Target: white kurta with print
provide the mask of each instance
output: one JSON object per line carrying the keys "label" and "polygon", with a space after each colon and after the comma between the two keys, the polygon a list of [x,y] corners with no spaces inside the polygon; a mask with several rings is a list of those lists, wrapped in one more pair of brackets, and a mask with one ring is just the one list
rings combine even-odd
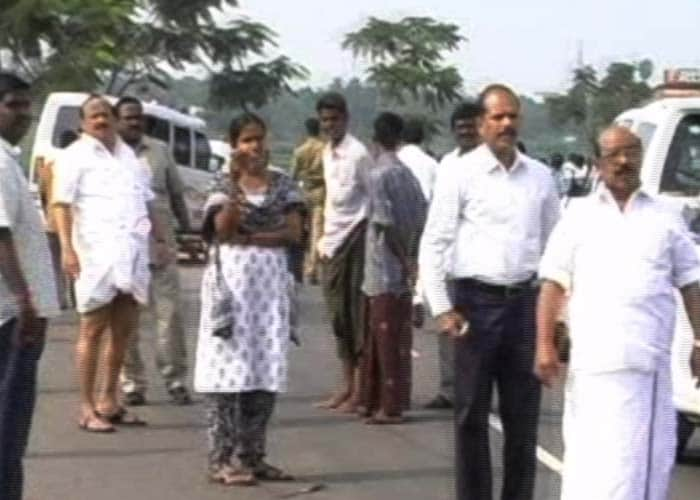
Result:
{"label": "white kurta with print", "polygon": [[221,245],[220,250],[221,273],[232,294],[234,322],[230,338],[222,339],[213,335],[208,312],[213,299],[212,292],[216,278],[216,267],[213,261],[207,266],[202,280],[201,295],[202,312],[200,322],[194,382],[195,390],[202,393],[230,393],[263,390],[273,392],[285,392],[287,385],[287,356],[290,334],[290,305],[288,289],[292,277],[287,268],[286,251],[282,248],[265,248],[253,246]]}
{"label": "white kurta with print", "polygon": [[136,157],[131,148],[119,139],[114,149],[111,153],[102,143],[84,133],[81,138],[65,150],[59,157],[55,167],[54,202],[71,205],[73,217],[72,241],[80,262],[80,275],[75,284],[77,310],[82,313],[91,311],[109,303],[119,293],[131,294],[141,304],[147,303],[150,277],[149,269],[148,238],[151,228],[148,216],[147,203],[154,198],[150,188],[150,173]]}

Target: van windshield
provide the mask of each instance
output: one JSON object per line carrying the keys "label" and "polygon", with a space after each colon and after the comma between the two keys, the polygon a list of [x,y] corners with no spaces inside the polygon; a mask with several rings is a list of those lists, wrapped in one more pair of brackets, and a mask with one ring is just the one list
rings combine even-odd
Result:
{"label": "van windshield", "polygon": [[77,134],[80,125],[79,106],[63,106],[60,107],[56,116],[56,120],[51,139],[52,146],[58,148],[63,148],[66,146],[67,138],[72,135]]}
{"label": "van windshield", "polygon": [[661,192],[668,192],[684,196],[700,196],[700,114],[689,114],[682,119],[677,127],[664,165],[660,188]]}

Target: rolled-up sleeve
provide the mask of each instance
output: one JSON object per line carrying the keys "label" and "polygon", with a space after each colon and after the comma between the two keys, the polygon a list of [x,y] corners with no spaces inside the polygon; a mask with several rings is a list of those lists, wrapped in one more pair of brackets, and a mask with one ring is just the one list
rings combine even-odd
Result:
{"label": "rolled-up sleeve", "polygon": [[54,176],[53,183],[52,204],[64,204],[71,205],[76,202],[81,174],[81,170],[80,163],[73,160],[68,150],[64,150],[58,155],[55,163],[53,172]]}
{"label": "rolled-up sleeve", "polygon": [[674,286],[678,288],[682,288],[693,283],[700,281],[700,262],[695,245],[687,228],[682,222],[678,221],[673,227],[671,231],[672,278]]}
{"label": "rolled-up sleeve", "polygon": [[448,169],[441,169],[437,177],[433,198],[428,214],[426,225],[421,239],[419,253],[419,271],[425,297],[434,317],[446,312],[454,308],[448,291],[447,277],[451,260],[451,251],[456,240],[462,203],[462,194],[459,184]]}
{"label": "rolled-up sleeve", "polygon": [[559,284],[567,291],[571,289],[576,244],[575,237],[576,232],[572,229],[577,225],[572,222],[573,214],[567,213],[554,227],[548,240],[539,268],[539,279],[552,281]]}

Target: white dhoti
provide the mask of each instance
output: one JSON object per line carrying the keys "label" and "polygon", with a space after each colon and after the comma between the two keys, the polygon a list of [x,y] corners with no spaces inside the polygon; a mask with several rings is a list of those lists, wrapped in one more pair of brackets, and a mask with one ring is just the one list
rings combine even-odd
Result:
{"label": "white dhoti", "polygon": [[130,233],[125,231],[124,237],[116,241],[100,241],[99,236],[93,239],[81,238],[75,243],[81,268],[79,276],[75,283],[76,308],[79,313],[87,313],[108,304],[120,293],[131,295],[139,303],[143,305],[148,303],[150,280],[148,234],[150,227],[147,220],[136,223],[136,229]]}
{"label": "white dhoti", "polygon": [[671,472],[675,459],[676,437],[676,415],[672,400],[671,374],[668,364],[664,364],[655,372],[628,370],[600,373],[570,372],[567,381],[563,428],[565,449],[562,494],[562,500],[667,500]]}

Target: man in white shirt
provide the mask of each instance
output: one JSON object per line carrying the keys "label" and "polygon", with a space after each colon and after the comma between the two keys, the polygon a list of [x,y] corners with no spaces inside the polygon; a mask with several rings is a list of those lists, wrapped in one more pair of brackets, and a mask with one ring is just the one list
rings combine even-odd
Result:
{"label": "man in white shirt", "polygon": [[[129,336],[135,331],[138,321],[138,304],[147,304],[150,277],[149,268],[149,237],[153,228],[156,250],[160,259],[167,260],[168,250],[165,238],[156,218],[152,217],[149,203],[153,198],[148,170],[142,167],[131,148],[116,135],[114,110],[101,96],[90,96],[80,108],[82,136],[59,156],[56,166],[53,200],[60,240],[64,270],[75,282],[76,308],[81,315],[77,354],[81,401],[79,423],[81,429],[91,432],[114,432],[114,424],[142,425],[143,421],[120,406],[117,396],[118,380]],[[105,354],[105,382],[99,401],[94,401],[94,387],[101,336],[106,330],[110,331]]]}
{"label": "man in white shirt", "polygon": [[[478,125],[483,144],[464,156],[462,168],[453,168],[439,175],[423,238],[419,263],[429,304],[441,330],[455,337],[456,486],[458,500],[489,500],[492,496],[488,419],[494,382],[499,392],[499,408],[505,434],[503,500],[531,499],[534,492],[536,465],[536,443],[541,387],[532,370],[535,351],[535,330],[536,272],[547,238],[559,215],[559,196],[547,167],[515,150],[521,110],[518,96],[505,85],[495,84],[484,89],[477,101],[481,109]],[[454,294],[448,293],[448,280],[452,281]]]}
{"label": "man in white shirt", "polygon": [[421,148],[424,138],[423,124],[420,120],[415,119],[411,120],[406,120],[402,134],[402,140],[403,144],[396,153],[400,161],[409,168],[420,184],[425,198],[429,203],[432,197],[432,193],[438,162]]}
{"label": "man in white shirt", "polygon": [[[453,168],[469,168],[463,161],[467,154],[479,145],[481,141],[478,131],[477,122],[480,107],[475,103],[468,100],[459,104],[454,110],[450,118],[450,125],[456,145],[455,149],[443,156],[437,169],[437,175],[441,175]],[[439,381],[439,392],[431,401],[426,404],[426,409],[453,409],[454,393],[454,340],[448,335],[438,335]],[[424,293],[422,281],[419,276],[416,286],[416,307],[420,310]]]}
{"label": "man in white shirt", "polygon": [[323,164],[326,192],[323,233],[317,246],[322,264],[322,285],[330,317],[330,323],[337,342],[337,352],[342,364],[343,386],[318,406],[346,413],[355,413],[360,398],[359,363],[365,338],[364,299],[361,291],[364,269],[364,251],[369,198],[367,186],[368,172],[372,165],[372,160],[365,146],[348,132],[349,115],[346,102],[342,95],[332,92],[321,97],[316,106],[322,130],[328,141],[323,153]]}
{"label": "man in white shirt", "polygon": [[0,72],[0,497],[4,500],[21,500],[23,487],[23,459],[29,436],[36,395],[37,367],[44,347],[47,319],[58,314],[58,305],[51,256],[41,217],[29,191],[23,170],[18,161],[21,153],[17,145],[28,130],[31,120],[30,86],[13,74]]}
{"label": "man in white shirt", "polygon": [[693,242],[677,208],[646,193],[642,187],[639,175],[643,153],[641,140],[628,129],[615,126],[604,131],[599,138],[598,167],[602,183],[593,194],[568,208],[552,235],[541,263],[540,276],[544,279],[538,309],[538,333],[536,373],[549,386],[561,372],[554,344],[554,327],[566,294],[570,294],[569,308],[571,348],[563,424],[565,448],[562,499],[666,500],[676,447],[676,415],[672,399],[670,356],[675,316],[675,289],[679,289],[695,336],[691,365],[694,375],[700,374],[700,263]]}

